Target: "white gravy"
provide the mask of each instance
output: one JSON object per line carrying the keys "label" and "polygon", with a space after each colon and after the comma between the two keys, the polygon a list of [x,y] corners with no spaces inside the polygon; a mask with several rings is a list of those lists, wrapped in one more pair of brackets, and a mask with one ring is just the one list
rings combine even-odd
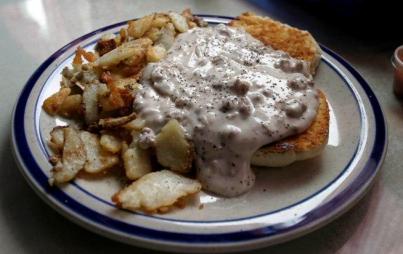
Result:
{"label": "white gravy", "polygon": [[246,192],[252,187],[255,181],[255,176],[250,166],[251,157],[256,150],[263,146],[288,136],[302,132],[308,128],[315,116],[318,106],[318,94],[308,70],[308,63],[292,58],[287,54],[267,47],[244,31],[223,25],[213,27],[195,28],[178,35],[166,58],[157,63],[151,63],[146,67],[141,81],[142,87],[136,96],[133,108],[145,122],[157,134],[169,119],[177,119],[184,128],[188,138],[195,145],[197,176],[204,189],[227,197],[236,196]]}

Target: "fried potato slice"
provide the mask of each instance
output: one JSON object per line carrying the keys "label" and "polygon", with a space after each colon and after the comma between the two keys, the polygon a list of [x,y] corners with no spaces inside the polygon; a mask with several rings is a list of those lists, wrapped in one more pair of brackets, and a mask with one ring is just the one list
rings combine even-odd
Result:
{"label": "fried potato slice", "polygon": [[81,47],[79,47],[81,46],[77,47],[75,55],[73,59],[73,64],[72,62],[73,67],[79,69],[83,64],[83,58],[89,62],[93,62],[99,57],[92,52],[88,52]]}
{"label": "fried potato slice", "polygon": [[169,50],[173,44],[175,39],[175,36],[176,34],[174,25],[171,23],[167,23],[161,30],[161,34],[159,39],[155,42],[155,45],[161,45],[167,50]]}
{"label": "fried potato slice", "polygon": [[144,37],[146,37],[150,39],[154,42],[158,40],[160,38],[161,34],[161,32],[159,28],[155,27],[151,27],[144,35]]}
{"label": "fried potato slice", "polygon": [[133,120],[122,126],[125,128],[125,129],[135,131],[141,131],[145,126],[145,120],[140,118],[137,118]]}
{"label": "fried potato slice", "polygon": [[61,105],[59,110],[59,114],[66,117],[71,117],[76,116],[81,114],[82,110],[82,95],[80,94],[73,94],[75,95],[70,95],[67,97],[65,99]]}
{"label": "fried potato slice", "polygon": [[54,183],[58,184],[67,182],[73,179],[82,168],[83,168],[86,161],[86,155],[83,142],[80,138],[79,132],[75,128],[71,127],[63,128],[64,143],[63,148],[62,157],[61,161],[58,161],[56,165],[52,170],[52,175],[49,182],[52,186]]}
{"label": "fried potato slice", "polygon": [[126,42],[127,42],[128,38],[128,34],[127,29],[123,28],[121,28],[118,35],[114,38],[115,41],[117,45],[118,46]]}
{"label": "fried potato slice", "polygon": [[165,26],[166,24],[170,22],[170,19],[168,15],[164,13],[157,13],[154,18],[151,25],[154,28],[161,28]]}
{"label": "fried potato slice", "polygon": [[128,89],[133,91],[137,91],[139,89],[139,85],[136,79],[132,78],[123,78],[115,80],[114,79],[114,84],[117,88],[124,89]]}
{"label": "fried potato slice", "polygon": [[63,129],[67,127],[61,126],[56,126],[55,129],[54,127],[50,133],[50,137],[51,137],[48,143],[48,144],[54,152],[59,153],[61,153],[63,149],[64,143],[64,131]]}
{"label": "fried potato slice", "polygon": [[182,176],[168,170],[163,170],[157,172],[149,173],[122,190],[113,196],[112,199],[119,207],[134,211],[141,209],[150,212],[154,212],[161,208],[172,206],[179,199],[201,191],[201,185],[198,181],[188,178]]}
{"label": "fried potato slice", "polygon": [[62,88],[57,92],[52,95],[45,100],[43,104],[43,108],[48,114],[52,115],[56,115],[60,109],[61,106],[65,99],[70,95],[71,91],[71,89],[67,87],[63,87],[65,88]]}
{"label": "fried potato slice", "polygon": [[88,52],[82,48],[80,47],[78,47],[77,50],[81,52],[81,54],[84,58],[86,60],[89,62],[94,62],[98,57],[97,55],[92,52]]}
{"label": "fried potato slice", "polygon": [[127,113],[131,111],[135,93],[138,88],[138,84],[137,84],[135,79],[128,78],[130,79],[121,79],[116,81],[112,80],[108,82],[108,92],[101,95],[99,93],[99,105],[102,109],[103,112],[108,112],[117,110],[121,110],[125,109]]}
{"label": "fried potato slice", "polygon": [[85,87],[82,97],[82,100],[84,104],[84,109],[85,123],[90,124],[97,121],[99,117],[98,106],[98,91],[99,89],[98,84],[92,84]]}
{"label": "fried potato slice", "polygon": [[145,49],[145,51],[140,54],[136,54],[122,61],[122,63],[127,67],[125,68],[129,68],[131,67],[136,68],[144,65],[146,61],[146,53],[147,49]]}
{"label": "fried potato slice", "polygon": [[156,153],[157,159],[160,164],[172,170],[180,173],[184,173],[189,172],[191,167],[194,156],[193,152],[193,148],[185,138],[185,134],[183,129],[177,120],[170,120],[161,130],[161,131],[156,137],[155,143]]}
{"label": "fried potato slice", "polygon": [[135,180],[140,178],[145,175],[151,172],[152,170],[149,151],[141,149],[136,145],[132,145],[123,153],[122,157],[127,178],[131,180]]}
{"label": "fried potato slice", "polygon": [[128,123],[137,117],[135,113],[131,113],[130,115],[114,118],[108,118],[100,119],[98,125],[103,128],[106,129],[112,129],[118,127],[119,127]]}
{"label": "fried potato slice", "polygon": [[99,58],[95,61],[95,65],[106,68],[115,65],[124,60],[131,57],[137,57],[141,58],[145,53],[147,48],[152,44],[152,40],[148,38],[141,38],[136,40],[135,40],[124,43],[118,47],[106,53]]}
{"label": "fried potato slice", "polygon": [[102,150],[99,139],[97,135],[83,130],[80,134],[80,137],[84,145],[85,153],[87,158],[84,166],[84,170],[88,173],[98,173],[110,168],[119,163],[119,157],[117,156]]}
{"label": "fried potato slice", "polygon": [[107,53],[111,51],[117,47],[117,44],[114,37],[112,38],[107,39],[105,38],[101,38],[100,42],[99,40],[96,46],[96,49],[100,56],[102,56]]}
{"label": "fried potato slice", "polygon": [[157,62],[161,60],[161,59],[165,57],[166,53],[166,49],[162,46],[158,45],[154,46],[152,46],[148,48],[146,57],[148,62]]}
{"label": "fried potato slice", "polygon": [[181,32],[179,33],[186,32],[189,28],[186,18],[179,14],[174,12],[169,12],[169,14],[168,14],[171,20],[177,31]]}
{"label": "fried potato slice", "polygon": [[201,18],[197,16],[194,16],[189,8],[182,11],[181,15],[186,18],[187,21],[190,29],[191,28],[198,26],[199,27],[207,27],[208,25],[208,23]]}
{"label": "fried potato slice", "polygon": [[120,152],[120,151],[122,147],[122,141],[117,137],[112,135],[106,134],[102,134],[100,140],[100,144],[102,148],[104,150],[114,154]]}
{"label": "fried potato slice", "polygon": [[136,39],[142,37],[146,31],[147,32],[151,27],[154,19],[155,14],[150,14],[152,15],[148,15],[137,20],[131,21],[128,22],[128,27],[127,32],[128,30],[128,35],[131,36]]}

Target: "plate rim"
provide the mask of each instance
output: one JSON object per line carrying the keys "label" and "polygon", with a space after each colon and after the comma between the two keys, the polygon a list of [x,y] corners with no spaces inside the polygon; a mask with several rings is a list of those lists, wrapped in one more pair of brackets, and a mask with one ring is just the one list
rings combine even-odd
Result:
{"label": "plate rim", "polygon": [[[305,227],[313,223],[308,229],[320,226],[320,220],[333,219],[342,212],[337,210],[344,210],[361,196],[372,182],[374,177],[381,167],[387,148],[387,125],[381,105],[369,85],[364,79],[347,61],[331,50],[321,45],[322,49],[328,54],[335,59],[356,79],[358,84],[363,88],[364,92],[368,99],[371,111],[373,111],[376,128],[374,145],[368,160],[359,175],[348,187],[335,197],[344,196],[334,202],[330,202],[336,198],[334,197],[322,206],[315,208],[312,212],[322,209],[321,211],[330,209],[334,212],[320,212],[311,215],[311,220],[307,221],[303,224],[298,224],[276,233],[277,236],[292,232],[297,229]],[[35,185],[38,182],[32,182],[27,172],[29,163],[23,162],[29,158],[22,158],[18,143],[16,139],[16,127],[15,123],[21,99],[25,94],[28,97],[37,80],[48,66],[68,49],[72,46],[93,36],[99,33],[127,24],[127,21],[123,21],[100,28],[84,35],[72,41],[61,48],[54,53],[39,66],[25,84],[14,107],[12,119],[12,135],[13,152],[20,170],[31,186],[45,201],[58,211],[71,220],[95,232],[101,233],[95,229],[103,226],[92,222],[83,220],[82,215],[77,215],[75,211],[70,211],[39,191]],[[229,235],[233,233],[217,234],[230,236],[230,240],[225,242],[216,239],[216,241],[193,241],[187,237],[183,238],[184,234],[193,236],[201,236],[197,234],[178,233],[180,235],[173,237],[183,240],[178,242],[173,239],[145,238],[137,234],[131,235],[138,238],[136,244],[143,245],[138,241],[156,241],[160,243],[164,242],[166,246],[175,243],[188,244],[187,246],[197,245],[199,243],[216,244],[233,242],[244,243],[273,236],[273,234],[264,233],[247,240],[236,239],[243,236],[246,232],[235,232],[236,235]],[[199,14],[197,16],[230,21],[233,17],[214,15],[206,15]],[[117,240],[123,240],[119,238],[120,230],[115,237],[113,231],[107,232],[110,228],[104,229],[100,229],[108,236]],[[377,145],[375,141],[380,138],[382,145]],[[128,238],[126,242],[132,243],[133,238]],[[375,164],[369,165],[370,160],[374,160]],[[172,235],[175,233],[165,231],[161,231]],[[379,131],[379,125],[381,137],[378,137]],[[24,120],[24,114],[22,114],[22,120]],[[132,228],[133,225],[126,224]],[[361,179],[365,176],[365,180]]]}

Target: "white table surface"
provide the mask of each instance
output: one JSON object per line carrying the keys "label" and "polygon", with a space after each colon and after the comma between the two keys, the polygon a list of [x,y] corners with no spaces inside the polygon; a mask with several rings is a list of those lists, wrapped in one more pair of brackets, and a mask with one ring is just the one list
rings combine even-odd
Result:
{"label": "white table surface", "polygon": [[321,229],[290,242],[260,250],[250,253],[403,253],[403,170],[402,166],[403,114],[403,104],[396,99],[391,92],[392,78],[392,68],[390,64],[390,57],[394,48],[399,44],[389,41],[373,43],[351,37],[339,29],[325,25],[310,15],[296,9],[273,6],[269,9],[264,10],[244,1],[82,1],[28,0],[23,1],[3,0],[0,4],[0,112],[0,253],[158,253],[119,243],[94,234],[72,223],[57,213],[40,200],[27,184],[18,170],[11,153],[10,134],[11,111],[20,91],[30,75],[49,55],[70,41],[84,34],[109,24],[141,16],[146,13],[162,10],[181,10],[189,6],[195,13],[216,14],[235,16],[246,10],[252,10],[259,14],[265,14],[297,26],[310,30],[318,41],[338,52],[357,68],[373,88],[383,107],[389,126],[389,148],[384,165],[372,188],[358,204],[338,219]]}

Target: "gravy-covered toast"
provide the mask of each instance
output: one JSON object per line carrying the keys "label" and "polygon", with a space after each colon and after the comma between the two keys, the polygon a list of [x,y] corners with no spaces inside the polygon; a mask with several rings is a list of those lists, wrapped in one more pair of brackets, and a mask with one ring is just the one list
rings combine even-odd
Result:
{"label": "gravy-covered toast", "polygon": [[316,69],[319,64],[321,55],[321,50],[318,44],[310,33],[306,31],[298,29],[266,17],[258,16],[250,12],[245,12],[234,20],[230,22],[230,26],[243,28],[254,37],[258,39],[267,45],[277,50],[282,50],[288,53],[295,58],[304,60],[309,62],[311,74],[314,74]]}
{"label": "gravy-covered toast", "polygon": [[[304,60],[310,63],[310,71],[313,75],[320,62],[321,51],[318,44],[309,32],[301,30],[279,22],[266,17],[261,17],[249,12],[242,14],[234,20],[230,22],[230,26],[243,28],[253,36],[261,41],[266,45],[278,50],[285,51],[293,57]],[[301,134],[293,136],[263,147],[256,152],[252,159],[252,164],[258,166],[279,167],[286,166],[296,161],[312,158],[320,154],[323,150],[327,143],[328,138],[329,120],[329,112],[325,94],[319,90],[320,103],[317,115],[310,128]]]}

